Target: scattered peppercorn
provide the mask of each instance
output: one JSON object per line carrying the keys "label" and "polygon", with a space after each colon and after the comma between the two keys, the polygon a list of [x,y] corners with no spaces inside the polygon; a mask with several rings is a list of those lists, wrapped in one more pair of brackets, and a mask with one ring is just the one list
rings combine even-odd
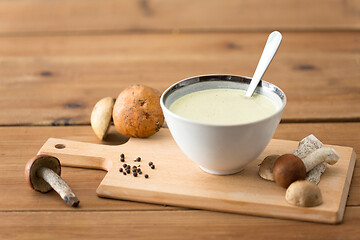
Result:
{"label": "scattered peppercorn", "polygon": [[135,171],[140,172],[141,172],[141,169],[139,168]]}
{"label": "scattered peppercorn", "polygon": [[149,162],[148,164],[149,166],[153,165],[153,162]]}
{"label": "scattered peppercorn", "polygon": [[123,175],[127,175],[127,173],[125,172],[123,172]]}
{"label": "scattered peppercorn", "polygon": [[126,173],[130,174],[130,170],[128,169],[127,168]]}
{"label": "scattered peppercorn", "polygon": [[140,156],[139,158],[138,156],[135,161],[138,162],[142,161],[141,160]]}
{"label": "scattered peppercorn", "polygon": [[155,165],[151,165],[151,169],[155,169]]}
{"label": "scattered peppercorn", "polygon": [[122,158],[126,157],[125,156],[123,153],[119,156]]}
{"label": "scattered peppercorn", "polygon": [[137,175],[137,172],[134,172],[133,175],[135,177],[137,177],[138,173]]}
{"label": "scattered peppercorn", "polygon": [[148,174],[145,174],[144,177],[147,178],[149,177]]}
{"label": "scattered peppercorn", "polygon": [[142,171],[139,171],[138,174],[141,175],[142,173]]}
{"label": "scattered peppercorn", "polygon": [[123,162],[125,161],[124,158],[121,158],[120,161]]}
{"label": "scattered peppercorn", "polygon": [[125,169],[128,165],[124,163],[124,164],[122,165]]}
{"label": "scattered peppercorn", "polygon": [[119,172],[123,172],[123,169],[121,168],[119,168]]}

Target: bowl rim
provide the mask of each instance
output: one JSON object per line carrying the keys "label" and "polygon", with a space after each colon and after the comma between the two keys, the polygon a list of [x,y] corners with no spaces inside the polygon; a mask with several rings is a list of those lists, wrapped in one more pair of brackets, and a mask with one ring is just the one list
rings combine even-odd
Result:
{"label": "bowl rim", "polygon": [[191,85],[197,83],[208,81],[225,81],[239,82],[232,78],[234,77],[242,80],[243,83],[249,84],[252,78],[244,76],[239,75],[225,74],[206,74],[204,75],[199,75],[186,78],[179,81],[173,84],[165,90],[162,94],[160,99],[160,103],[162,110],[173,117],[189,123],[202,126],[217,127],[226,127],[243,126],[247,126],[258,123],[266,121],[271,118],[277,115],[283,111],[287,103],[287,99],[285,93],[277,86],[269,82],[262,80],[258,84],[257,89],[259,86],[268,88],[279,97],[282,103],[281,107],[271,115],[265,118],[260,119],[256,121],[234,124],[219,124],[205,123],[183,117],[171,111],[165,104],[167,97],[171,95],[175,91],[183,87]]}

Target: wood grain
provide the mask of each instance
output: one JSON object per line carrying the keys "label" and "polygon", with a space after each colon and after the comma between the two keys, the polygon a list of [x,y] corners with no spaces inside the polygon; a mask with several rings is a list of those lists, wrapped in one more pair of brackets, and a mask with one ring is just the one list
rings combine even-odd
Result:
{"label": "wood grain", "polygon": [[[290,141],[273,139],[257,159],[246,165],[245,169],[237,174],[225,176],[217,176],[206,173],[200,169],[198,165],[186,157],[176,144],[171,135],[169,129],[161,129],[157,134],[145,139],[132,138],[125,144],[118,146],[109,146],[56,138],[49,138],[39,150],[39,154],[47,154],[57,157],[63,166],[102,169],[109,171],[95,192],[103,197],[186,207],[197,209],[202,209],[280,218],[301,220],[334,224],[341,222],[343,218],[344,209],[353,173],[356,155],[352,148],[330,145],[341,157],[335,167],[328,167],[319,185],[321,190],[324,203],[317,207],[305,209],[290,205],[284,200],[285,189],[281,188],[272,182],[265,181],[258,176],[258,166],[266,156],[273,154],[281,155],[292,151],[298,147],[298,141]],[[122,164],[119,159],[121,153],[126,155],[125,163],[132,166],[140,164],[143,174],[150,174],[148,180],[142,174],[134,178],[131,172],[125,176],[118,171]],[[152,160],[157,167],[153,170],[146,164]],[[132,160],[139,156],[143,159],[137,164]],[[55,146],[60,144],[65,147],[59,149]]]}
{"label": "wood grain", "polygon": [[[267,33],[211,33],[207,34],[141,34],[86,36],[45,36],[23,37],[0,37],[0,94],[5,101],[0,101],[0,125],[52,125],[89,124],[91,110],[96,101],[105,96],[117,96],[120,91],[129,85],[136,83],[146,84],[162,91],[175,82],[190,76],[214,73],[225,73],[252,76],[267,37]],[[284,40],[264,79],[277,85],[284,90],[288,98],[288,103],[283,116],[284,122],[305,121],[355,121],[360,119],[360,71],[358,58],[359,46],[359,34],[350,32],[306,33],[283,32]]]}
{"label": "wood grain", "polygon": [[326,240],[330,239],[359,240],[360,232],[358,225],[360,220],[360,207],[347,207],[345,216],[344,223],[336,226],[295,221],[289,221],[267,218],[252,217],[243,215],[191,210],[185,211],[118,211],[77,212],[72,210],[57,212],[0,212],[0,238],[5,239],[53,239],[55,235],[57,239],[152,239],[270,239],[288,240],[309,239]]}
{"label": "wood grain", "polygon": [[[100,143],[89,126],[83,126],[69,127],[0,127],[0,183],[0,193],[0,211],[21,211],[70,210],[61,200],[56,193],[40,194],[30,189],[25,180],[24,175],[24,168],[26,163],[31,157],[35,155],[40,148],[49,137],[55,137],[87,142]],[[166,210],[162,206],[149,204],[143,204],[125,201],[111,200],[98,198],[95,193],[96,189],[105,175],[105,171],[63,167],[62,172],[63,178],[78,196],[81,201],[81,206],[78,210],[82,211],[95,210],[162,210]],[[280,124],[276,132],[274,137],[279,139],[298,140],[311,133],[314,134],[325,143],[330,144],[348,146],[353,147],[359,157],[360,149],[360,134],[353,134],[360,131],[360,123],[319,123],[317,124]],[[357,164],[354,172],[347,203],[348,206],[360,206],[360,166]],[[105,144],[119,144],[127,140],[114,133],[114,128],[112,126],[109,141]]]}
{"label": "wood grain", "polygon": [[360,9],[356,0],[320,0],[316,1],[308,0],[297,1],[277,0],[273,1],[259,0],[245,0],[241,1],[233,0],[175,0],[171,1],[159,0],[118,1],[114,0],[93,1],[82,0],[74,1],[68,0],[58,1],[36,0],[22,0],[18,1],[4,0],[0,2],[0,35],[13,34],[56,33],[102,32],[121,31],[130,32],[143,31],[270,31],[274,29],[287,30],[318,30],[331,29],[352,30],[359,29],[359,18]]}

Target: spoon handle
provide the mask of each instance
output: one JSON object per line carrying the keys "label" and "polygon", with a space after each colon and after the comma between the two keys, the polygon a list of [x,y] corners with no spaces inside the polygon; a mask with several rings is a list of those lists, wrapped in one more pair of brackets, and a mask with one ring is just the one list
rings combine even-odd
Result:
{"label": "spoon handle", "polygon": [[281,42],[282,38],[282,36],[280,32],[276,31],[273,31],[269,36],[257,67],[253,76],[249,87],[245,95],[247,97],[251,97],[253,94],[257,86],[268,67],[272,60]]}

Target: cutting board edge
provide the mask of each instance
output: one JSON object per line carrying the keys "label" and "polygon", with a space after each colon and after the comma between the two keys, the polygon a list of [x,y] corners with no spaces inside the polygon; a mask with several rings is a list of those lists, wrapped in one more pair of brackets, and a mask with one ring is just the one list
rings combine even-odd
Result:
{"label": "cutting board edge", "polygon": [[355,170],[356,159],[357,155],[353,148],[351,148],[352,153],[350,158],[348,167],[347,171],[347,175],[345,181],[345,186],[343,187],[343,191],[341,197],[340,203],[339,205],[337,217],[338,223],[341,223],[343,220],[344,215],[345,211],[346,204],[348,197],[349,192],[352,178],[354,170]]}
{"label": "cutting board edge", "polygon": [[[313,222],[331,224],[336,224],[341,223],[343,214],[339,214],[340,209],[338,207],[336,211],[326,210],[328,211],[320,210],[314,212],[314,208],[311,208],[311,214],[302,214],[295,211],[300,210],[307,210],[302,208],[289,205],[288,207],[258,203],[252,203],[237,201],[229,201],[213,200],[214,202],[209,204],[209,198],[201,197],[195,197],[200,200],[194,202],[194,195],[188,200],[184,200],[185,196],[172,193],[166,193],[167,196],[162,196],[158,200],[148,197],[144,197],[144,192],[143,188],[139,193],[136,189],[126,188],[121,188],[112,185],[100,184],[96,191],[96,192],[99,197],[106,198],[124,200],[144,203],[173,206],[203,210],[248,215],[259,217],[265,217],[283,219],[287,219],[299,221]],[[275,209],[276,214],[272,214],[267,212],[249,210],[247,205],[251,205],[253,207],[262,207]],[[203,204],[205,199],[209,205],[219,205],[223,206],[222,204],[227,203],[229,208],[218,208],[208,207]],[[289,210],[292,215],[287,212],[280,214],[284,209]],[[239,204],[245,206],[242,208],[233,208]],[[153,195],[155,193],[148,191],[149,195]],[[197,202],[203,203],[199,205],[193,204]],[[171,200],[164,201],[165,198],[169,198]],[[124,195],[122,191],[126,192],[128,193]]]}

